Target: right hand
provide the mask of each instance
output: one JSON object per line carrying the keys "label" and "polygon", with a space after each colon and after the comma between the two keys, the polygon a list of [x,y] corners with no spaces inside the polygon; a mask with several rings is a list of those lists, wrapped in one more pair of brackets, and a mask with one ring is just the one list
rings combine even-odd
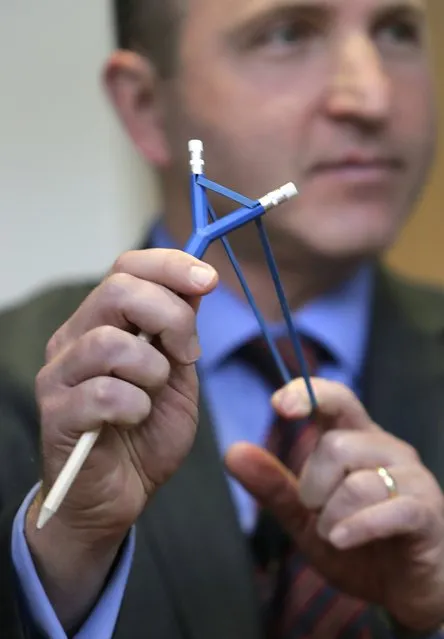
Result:
{"label": "right hand", "polygon": [[[194,365],[200,354],[196,333],[196,312],[201,297],[214,289],[218,279],[214,269],[181,251],[160,249],[130,252],[119,258],[108,277],[91,293],[74,314],[52,337],[47,348],[47,363],[37,377],[36,392],[41,419],[43,466],[43,479],[40,502],[48,492],[82,433],[103,426],[102,433],[55,517],[68,530],[75,531],[75,538],[90,547],[106,538],[122,539],[136,520],[155,491],[175,473],[190,450],[195,437],[198,414],[198,383]],[[152,344],[137,336],[140,331],[149,336]]]}

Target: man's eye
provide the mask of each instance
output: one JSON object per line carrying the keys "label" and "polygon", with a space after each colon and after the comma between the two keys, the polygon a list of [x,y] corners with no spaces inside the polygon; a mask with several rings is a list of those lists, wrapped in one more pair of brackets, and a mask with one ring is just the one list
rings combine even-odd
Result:
{"label": "man's eye", "polygon": [[287,22],[265,28],[252,39],[255,46],[268,47],[285,47],[299,45],[305,43],[313,37],[317,31],[314,25],[306,22]]}
{"label": "man's eye", "polygon": [[421,31],[418,25],[412,23],[407,21],[399,21],[384,24],[379,26],[376,35],[378,40],[384,44],[405,45],[415,45],[421,42]]}

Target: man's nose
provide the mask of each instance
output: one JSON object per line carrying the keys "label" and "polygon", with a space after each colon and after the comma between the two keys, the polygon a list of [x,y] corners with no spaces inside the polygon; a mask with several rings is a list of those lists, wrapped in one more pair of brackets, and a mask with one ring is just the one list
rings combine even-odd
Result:
{"label": "man's nose", "polygon": [[390,112],[391,106],[391,87],[378,50],[370,37],[360,34],[353,34],[337,43],[335,54],[332,60],[333,66],[326,97],[326,107],[330,116],[335,118],[361,121],[363,125],[375,126],[383,124]]}

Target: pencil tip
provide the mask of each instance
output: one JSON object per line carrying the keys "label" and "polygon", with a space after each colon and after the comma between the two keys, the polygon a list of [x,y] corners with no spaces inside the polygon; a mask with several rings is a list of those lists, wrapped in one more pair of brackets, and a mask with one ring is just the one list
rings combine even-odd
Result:
{"label": "pencil tip", "polygon": [[49,509],[47,507],[43,506],[40,512],[37,523],[37,529],[40,530],[44,527],[49,520],[50,520],[54,513]]}

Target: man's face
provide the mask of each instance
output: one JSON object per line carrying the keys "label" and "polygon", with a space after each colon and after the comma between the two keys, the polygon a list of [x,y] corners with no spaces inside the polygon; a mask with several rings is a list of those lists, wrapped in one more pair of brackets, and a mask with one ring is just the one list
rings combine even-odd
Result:
{"label": "man's face", "polygon": [[[181,35],[180,67],[172,85],[172,96],[166,114],[168,142],[178,186],[189,169],[185,154],[188,138],[200,138],[204,141],[208,177],[255,199],[291,180],[295,182],[300,192],[299,198],[267,215],[267,226],[277,246],[290,257],[297,248],[328,257],[343,258],[375,254],[392,241],[418,196],[434,153],[435,125],[431,76],[428,66],[424,3],[419,0],[188,0],[189,11]],[[217,202],[221,214],[234,207]]]}

